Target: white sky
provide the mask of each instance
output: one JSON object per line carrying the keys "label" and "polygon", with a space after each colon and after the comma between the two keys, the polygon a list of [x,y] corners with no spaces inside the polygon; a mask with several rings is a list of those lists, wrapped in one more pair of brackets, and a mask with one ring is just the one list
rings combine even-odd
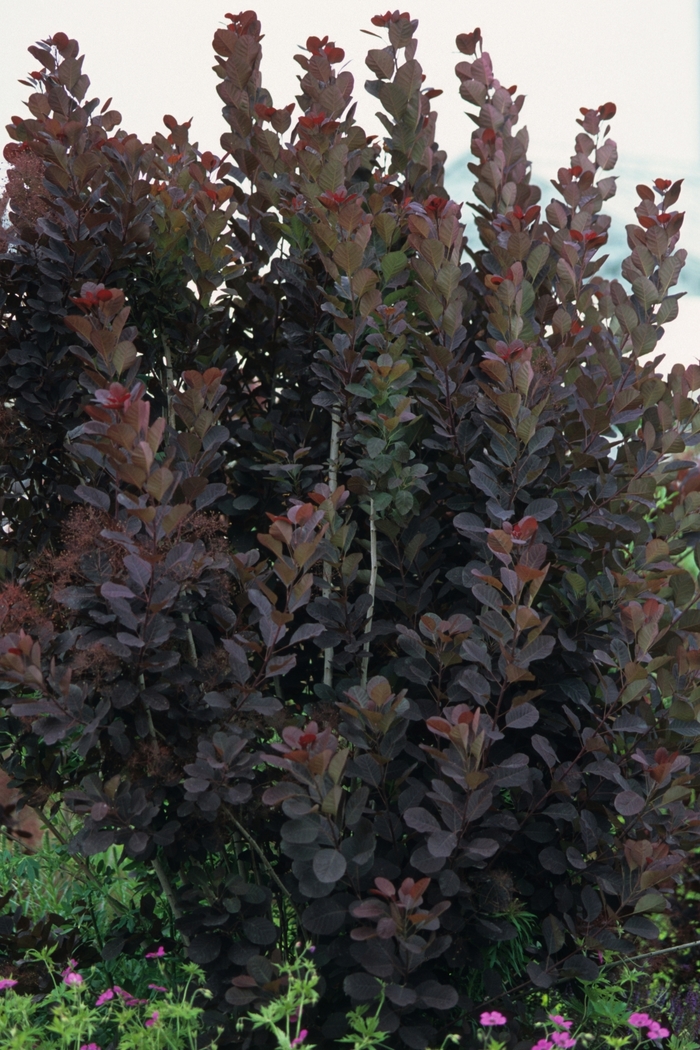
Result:
{"label": "white sky", "polygon": [[[448,182],[461,190],[472,125],[457,91],[455,35],[480,26],[497,75],[507,85],[515,83],[527,97],[523,119],[529,130],[534,170],[548,200],[546,181],[571,154],[579,106],[614,101],[619,109],[611,131],[620,150],[622,179],[613,214],[632,222],[635,177],[624,178],[625,167],[647,176],[693,179],[684,207],[695,197],[697,219],[690,215],[683,244],[700,257],[700,0],[678,0],[660,5],[654,0],[587,0],[586,5],[561,0],[405,0],[401,7],[420,19],[418,54],[429,84],[445,91],[433,104],[439,113],[438,139],[452,159]],[[181,120],[193,117],[192,137],[204,148],[217,150],[224,125],[215,88],[211,39],[226,10],[241,9],[231,0],[179,0],[121,0],[108,6],[77,0],[0,0],[0,114],[3,126],[14,113],[22,113],[26,89],[16,82],[38,63],[25,51],[28,45],[59,30],[77,38],[86,57],[84,68],[92,80],[90,96],[110,97],[122,114],[124,126],[144,139],[160,128],[166,111]],[[359,121],[370,131],[379,131],[375,101],[360,88],[369,75],[363,60],[368,47],[384,45],[359,31],[372,28],[370,17],[387,9],[388,0],[250,0],[264,25],[263,79],[278,107],[295,99],[299,69],[292,56],[309,34],[327,35],[346,51],[348,66],[355,76]],[[700,353],[700,296],[688,296],[681,304],[681,317],[669,327],[663,345],[670,359],[694,360]]]}

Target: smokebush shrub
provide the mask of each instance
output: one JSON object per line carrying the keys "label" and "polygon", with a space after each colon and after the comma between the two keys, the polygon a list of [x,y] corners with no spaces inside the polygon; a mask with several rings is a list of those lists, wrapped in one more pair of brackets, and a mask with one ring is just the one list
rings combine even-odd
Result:
{"label": "smokebush shrub", "polygon": [[[355,120],[354,83],[336,43],[310,36],[301,55],[298,103],[276,108],[261,79],[261,25],[246,11],[215,33],[216,75],[226,123],[221,157],[200,149],[173,116],[148,144],[121,129],[119,113],[90,99],[77,43],[61,32],[35,46],[28,117],[13,117],[6,157],[41,188],[9,196],[10,241],[1,263],[5,598],[2,605],[3,765],[34,807],[66,804],[86,819],[71,848],[89,858],[117,843],[157,881],[174,917],[169,939],[209,973],[211,1023],[222,1023],[277,994],[277,968],[298,939],[314,942],[322,997],[308,1028],[319,1046],[341,1037],[347,1009],[386,996],[380,1024],[397,1046],[426,1047],[494,1001],[518,1020],[527,991],[564,979],[595,979],[602,952],[626,954],[658,931],[648,913],[661,912],[697,836],[700,634],[695,544],[700,537],[698,365],[661,372],[663,327],[678,314],[680,183],[661,178],[641,187],[620,281],[602,273],[609,218],[601,210],[615,191],[614,104],[582,109],[572,157],[558,172],[550,200],[531,182],[521,96],[496,80],[478,30],[457,37],[459,90],[469,107],[477,245],[466,241],[461,206],[446,192],[432,100],[417,57],[416,22],[398,11],[375,17],[366,88],[378,102],[385,138],[368,137]],[[138,932],[116,931],[103,954],[142,950]]]}

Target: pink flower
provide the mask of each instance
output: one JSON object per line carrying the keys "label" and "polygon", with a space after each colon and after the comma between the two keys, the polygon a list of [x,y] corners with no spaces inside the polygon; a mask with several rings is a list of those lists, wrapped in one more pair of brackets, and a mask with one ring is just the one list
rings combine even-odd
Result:
{"label": "pink flower", "polygon": [[115,985],[112,990],[115,993],[123,999],[126,1006],[131,1007],[146,1004],[149,1000],[140,999],[136,998],[126,990],[120,987]]}
{"label": "pink flower", "polygon": [[662,1039],[667,1037],[671,1034],[668,1029],[659,1025],[657,1021],[652,1021],[647,1030],[647,1038],[653,1040]]}
{"label": "pink flower", "polygon": [[628,1019],[629,1024],[635,1027],[646,1027],[653,1023],[647,1014],[637,1012],[631,1014]]}
{"label": "pink flower", "polygon": [[88,1044],[83,1044],[80,1048],[80,1050],[101,1050],[97,1043],[92,1042]]}
{"label": "pink flower", "polygon": [[150,1018],[145,1021],[145,1027],[151,1027],[155,1025],[159,1019],[159,1015],[158,1011],[154,1011],[150,1017]]}
{"label": "pink flower", "polygon": [[308,1035],[308,1030],[302,1029],[297,1037],[293,1039],[291,1045],[294,1046],[299,1046],[305,1040]]}
{"label": "pink flower", "polygon": [[549,1015],[549,1020],[553,1022],[556,1025],[567,1030],[568,1031],[572,1025],[572,1021],[565,1019],[562,1015],[556,1014],[554,1015]]}
{"label": "pink flower", "polygon": [[0,979],[0,991],[3,991],[9,988],[16,986],[18,982],[12,979]]}
{"label": "pink flower", "polygon": [[66,985],[71,986],[80,986],[83,982],[83,977],[78,973],[71,970],[64,972],[63,980]]}
{"label": "pink flower", "polygon": [[151,990],[162,992],[167,992],[167,987],[161,986],[154,984],[149,984],[148,987]]}
{"label": "pink flower", "polygon": [[160,945],[155,952],[149,952],[145,954],[145,958],[150,959],[161,958],[165,956],[166,954],[164,947]]}
{"label": "pink flower", "polygon": [[556,1047],[564,1048],[564,1050],[575,1046],[576,1040],[565,1032],[557,1031],[550,1036],[551,1040]]}
{"label": "pink flower", "polygon": [[94,1005],[98,1007],[108,1001],[114,998],[114,989],[108,988],[98,997]]}
{"label": "pink flower", "polygon": [[530,1050],[553,1050],[553,1044],[547,1038],[542,1038],[535,1044],[533,1046]]}
{"label": "pink flower", "polygon": [[497,1011],[483,1012],[480,1017],[480,1024],[483,1026],[501,1026],[507,1023],[506,1017]]}

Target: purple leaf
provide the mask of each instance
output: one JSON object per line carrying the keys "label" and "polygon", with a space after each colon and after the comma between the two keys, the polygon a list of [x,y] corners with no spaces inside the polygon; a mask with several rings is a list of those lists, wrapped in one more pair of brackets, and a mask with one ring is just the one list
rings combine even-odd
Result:
{"label": "purple leaf", "polygon": [[133,554],[128,554],[123,559],[124,565],[131,577],[140,587],[142,591],[145,591],[151,578],[151,566],[145,559]]}
{"label": "purple leaf", "polygon": [[430,853],[434,857],[449,857],[457,846],[457,835],[451,832],[441,830],[435,832],[428,837],[427,842],[427,847]]}
{"label": "purple leaf", "polygon": [[516,707],[511,707],[506,713],[506,724],[508,728],[514,728],[519,729],[528,728],[537,723],[539,719],[539,711],[531,704],[526,702],[521,704]]}
{"label": "purple leaf", "polygon": [[105,492],[93,487],[80,484],[76,487],[75,494],[84,502],[102,511],[109,512],[110,508],[110,496]]}
{"label": "purple leaf", "polygon": [[547,738],[538,734],[534,734],[531,739],[532,746],[544,760],[550,769],[559,763],[556,753]]}
{"label": "purple leaf", "polygon": [[482,860],[487,859],[494,855],[499,850],[499,845],[496,840],[489,838],[477,838],[469,842],[465,850],[465,855],[470,859]]}
{"label": "purple leaf", "polygon": [[284,675],[296,665],[296,654],[274,656],[267,664],[265,677],[270,678],[279,675]]}
{"label": "purple leaf", "polygon": [[567,864],[566,859],[562,851],[554,847],[547,847],[539,853],[539,861],[544,869],[558,875],[564,874],[567,870]]}
{"label": "purple leaf", "polygon": [[304,623],[297,629],[289,640],[288,645],[291,646],[299,642],[316,637],[323,633],[325,629],[324,625],[320,623]]}
{"label": "purple leaf", "polygon": [[327,849],[321,849],[314,856],[312,864],[314,874],[319,881],[325,883],[335,883],[344,876],[347,866],[347,862],[342,853],[337,850]]}
{"label": "purple leaf", "polygon": [[457,1004],[458,998],[458,994],[455,988],[450,985],[443,985],[434,980],[429,980],[422,983],[416,988],[416,992],[419,998],[424,1005],[430,1008],[440,1010],[448,1010],[453,1008]]}
{"label": "purple leaf", "polygon": [[644,797],[632,790],[625,790],[616,795],[614,801],[615,808],[622,816],[633,816],[641,812],[644,808],[646,804]]}
{"label": "purple leaf", "polygon": [[405,810],[403,815],[404,819],[408,826],[418,831],[429,833],[441,830],[441,826],[434,816],[427,810],[422,807],[412,807]]}
{"label": "purple leaf", "polygon": [[108,599],[114,599],[121,598],[132,599],[136,597],[133,591],[126,586],[110,582],[106,582],[99,588],[103,596]]}
{"label": "purple leaf", "polygon": [[227,486],[222,483],[209,483],[195,500],[196,509],[200,510],[227,494]]}

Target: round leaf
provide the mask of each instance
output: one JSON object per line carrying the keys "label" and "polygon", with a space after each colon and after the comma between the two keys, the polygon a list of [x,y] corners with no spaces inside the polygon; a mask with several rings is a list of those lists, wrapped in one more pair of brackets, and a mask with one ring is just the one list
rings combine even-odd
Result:
{"label": "round leaf", "polygon": [[343,854],[336,850],[328,849],[321,849],[315,855],[313,859],[313,871],[316,877],[320,882],[327,883],[333,883],[342,878],[346,871],[347,863]]}
{"label": "round leaf", "polygon": [[639,813],[644,809],[645,804],[645,799],[636,792],[631,790],[625,790],[615,796],[614,803],[615,808],[622,816],[633,816]]}

